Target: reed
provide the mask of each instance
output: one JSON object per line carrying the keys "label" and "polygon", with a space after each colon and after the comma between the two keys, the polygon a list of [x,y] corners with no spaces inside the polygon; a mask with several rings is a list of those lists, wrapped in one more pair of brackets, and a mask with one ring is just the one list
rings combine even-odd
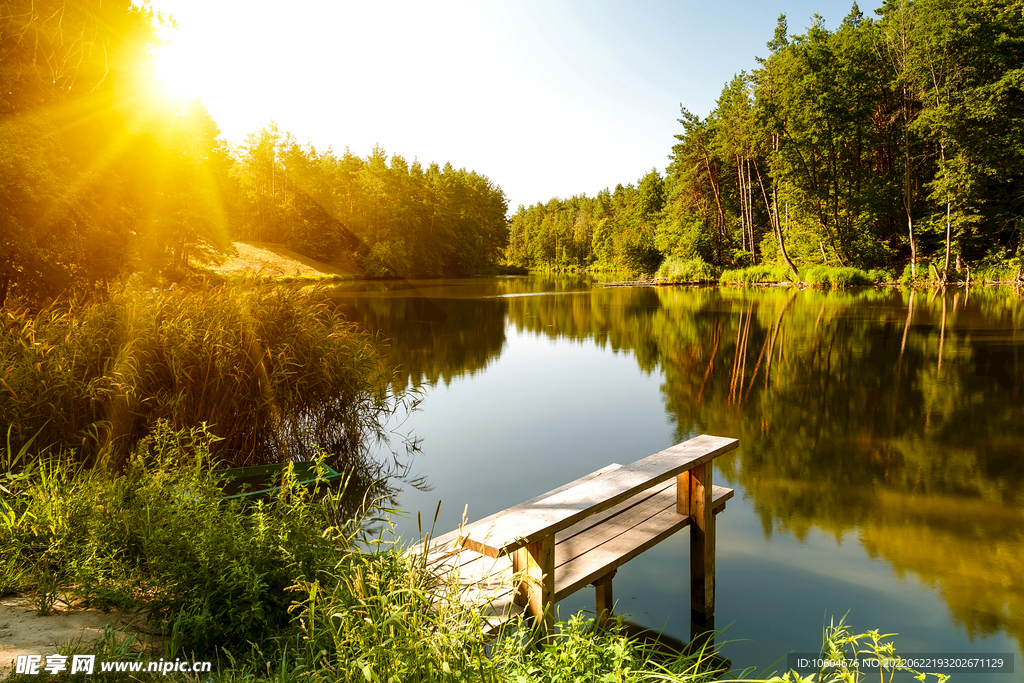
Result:
{"label": "reed", "polygon": [[341,468],[367,467],[366,451],[373,441],[386,437],[384,425],[403,400],[386,391],[391,374],[378,355],[379,342],[336,313],[316,289],[252,284],[149,290],[131,283],[115,288],[106,300],[92,303],[60,302],[34,313],[24,308],[4,311],[0,326],[0,424],[12,424],[11,440],[15,449],[35,437],[37,450],[73,451],[84,461],[94,462],[102,454],[117,466],[161,418],[180,430],[206,424],[220,438],[215,451],[220,459],[241,465],[309,458],[317,448],[333,454]]}
{"label": "reed", "polygon": [[[43,614],[55,593],[89,605],[143,610],[152,626],[168,634],[179,633],[178,644],[184,651],[207,652],[269,642],[291,624],[289,586],[326,579],[338,553],[346,553],[359,532],[359,515],[352,515],[344,491],[310,491],[295,484],[294,474],[285,477],[281,490],[273,499],[249,504],[224,500],[214,470],[210,447],[215,440],[204,428],[178,431],[162,420],[132,451],[123,471],[88,468],[66,454],[37,456],[5,481],[5,495],[0,498],[0,547],[7,548],[5,574],[0,580],[9,590],[34,594]],[[11,472],[12,458],[9,450],[2,465]]]}

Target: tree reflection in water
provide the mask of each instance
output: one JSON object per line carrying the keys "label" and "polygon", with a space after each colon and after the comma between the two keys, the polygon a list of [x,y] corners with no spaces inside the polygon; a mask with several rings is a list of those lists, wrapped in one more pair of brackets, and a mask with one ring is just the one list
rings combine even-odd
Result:
{"label": "tree reflection in water", "polygon": [[[393,354],[406,368],[402,382],[435,384],[485,369],[504,349],[506,326],[555,339],[569,339],[632,354],[643,371],[663,373],[662,395],[679,441],[699,432],[739,437],[741,450],[721,463],[721,471],[752,503],[766,536],[783,532],[804,540],[814,527],[835,537],[856,536],[871,557],[885,559],[898,575],[911,572],[941,593],[952,614],[972,637],[1007,632],[1024,647],[1024,374],[1024,320],[1019,293],[1011,289],[924,291],[872,290],[836,293],[793,289],[588,288],[575,278],[556,280],[512,279],[462,285],[462,294],[370,297],[346,300],[352,317],[393,339]],[[564,295],[530,296],[540,290]]]}

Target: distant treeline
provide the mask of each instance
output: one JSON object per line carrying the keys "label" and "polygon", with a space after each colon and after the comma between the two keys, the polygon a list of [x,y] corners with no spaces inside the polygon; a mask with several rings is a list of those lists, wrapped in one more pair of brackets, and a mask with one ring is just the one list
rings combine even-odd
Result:
{"label": "distant treeline", "polygon": [[154,27],[163,19],[127,0],[64,2],[60,0],[13,0],[0,8],[0,306],[11,292],[37,299],[104,285],[105,281],[142,269],[179,275],[199,253],[225,250],[232,238],[282,242],[309,256],[330,260],[345,252],[372,276],[478,273],[499,256],[505,244],[507,204],[502,191],[481,174],[431,164],[427,169],[376,149],[364,160],[347,152],[341,157],[300,144],[271,124],[250,135],[242,146],[229,149],[208,112],[198,103],[173,103],[156,86],[152,53],[159,44]]}
{"label": "distant treeline", "polygon": [[704,119],[684,110],[665,176],[654,169],[634,185],[519,208],[511,220],[508,262],[533,267],[588,267],[601,264],[651,274],[664,258],[699,259],[723,268],[774,262],[795,269],[820,264],[917,271],[927,260],[944,280],[970,265],[1012,262],[1019,266],[1024,228],[1024,3],[1019,0],[886,0],[875,19],[865,17],[856,5],[835,32],[827,30],[818,15],[804,35],[790,36],[782,14],[767,54],[752,73],[741,73],[725,86],[714,110]]}
{"label": "distant treeline", "polygon": [[282,134],[272,123],[247,136],[245,143],[235,150],[236,178],[242,192],[236,234],[251,240],[285,242],[302,254],[329,261],[343,251],[353,253],[370,276],[425,276],[478,274],[500,258],[507,239],[507,203],[502,190],[481,174],[434,163],[424,169],[417,160],[410,164],[398,154],[389,159],[378,146],[364,160],[347,151],[339,158],[330,151],[319,151],[310,144],[300,146],[291,134]]}

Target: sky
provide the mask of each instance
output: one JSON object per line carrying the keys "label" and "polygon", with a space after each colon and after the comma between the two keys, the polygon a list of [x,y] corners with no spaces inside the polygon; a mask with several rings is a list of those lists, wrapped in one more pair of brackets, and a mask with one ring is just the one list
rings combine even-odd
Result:
{"label": "sky", "polygon": [[[153,10],[173,15],[178,28],[160,31],[167,43],[156,57],[167,86],[179,96],[198,96],[232,144],[271,120],[303,142],[365,157],[374,146],[425,165],[435,162],[482,173],[505,191],[511,213],[518,207],[632,183],[654,167],[663,173],[678,132],[680,107],[707,116],[724,86],[736,73],[757,68],[756,56],[766,56],[779,13],[787,14],[790,35],[803,33],[816,12],[824,18],[826,28],[837,28],[852,6],[851,0],[550,1],[406,2],[295,0],[288,2],[209,0],[152,0]],[[860,9],[870,17],[875,5],[863,4]]]}

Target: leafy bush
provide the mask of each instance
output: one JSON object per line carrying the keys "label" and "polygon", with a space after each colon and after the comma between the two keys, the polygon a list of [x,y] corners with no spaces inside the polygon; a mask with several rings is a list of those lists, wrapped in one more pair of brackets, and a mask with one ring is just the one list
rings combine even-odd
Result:
{"label": "leafy bush", "polygon": [[409,271],[409,257],[404,240],[399,239],[391,241],[379,241],[372,245],[362,260],[362,264],[368,276],[378,278],[389,278],[405,276]]}
{"label": "leafy bush", "polygon": [[897,280],[893,271],[889,269],[876,268],[868,271],[867,276],[873,283],[882,284],[892,283]]}
{"label": "leafy bush", "polygon": [[630,241],[620,246],[619,263],[633,276],[649,276],[654,274],[658,269],[663,259],[661,252],[651,245],[639,242]]}
{"label": "leafy bush", "polygon": [[985,259],[972,273],[972,280],[979,282],[1013,282],[1019,279],[1024,271],[1024,259],[1017,257],[1008,259]]}

